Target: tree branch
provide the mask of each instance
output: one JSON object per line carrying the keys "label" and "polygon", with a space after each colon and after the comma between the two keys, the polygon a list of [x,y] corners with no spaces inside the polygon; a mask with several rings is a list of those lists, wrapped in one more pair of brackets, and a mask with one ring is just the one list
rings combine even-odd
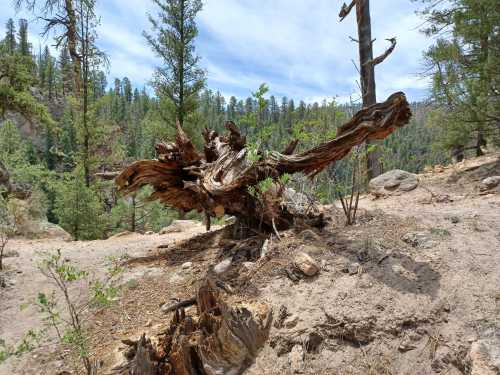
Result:
{"label": "tree branch", "polygon": [[346,3],[343,4],[341,9],[339,13],[340,21],[344,21],[343,20],[350,12],[356,3],[356,0],[352,0],[349,6],[346,5]]}
{"label": "tree branch", "polygon": [[391,42],[391,46],[382,54],[375,58],[366,62],[364,65],[377,65],[381,63],[394,51],[396,44],[396,39],[394,36],[393,38],[385,39],[390,42]]}

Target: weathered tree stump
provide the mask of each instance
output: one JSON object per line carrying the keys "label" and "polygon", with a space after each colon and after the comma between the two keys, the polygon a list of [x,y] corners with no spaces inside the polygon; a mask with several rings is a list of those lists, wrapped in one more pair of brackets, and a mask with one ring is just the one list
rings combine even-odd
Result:
{"label": "weathered tree stump", "polygon": [[254,302],[229,304],[224,301],[214,283],[211,279],[207,278],[199,289],[196,299],[197,303],[197,316],[189,316],[183,308],[176,310],[169,327],[159,338],[158,345],[152,345],[151,341],[144,336],[136,343],[129,343],[131,349],[125,353],[128,361],[114,370],[112,374],[149,375],[157,374],[178,375],[197,375],[240,374],[254,361],[258,351],[264,344],[267,338],[272,319],[272,311],[266,304]]}

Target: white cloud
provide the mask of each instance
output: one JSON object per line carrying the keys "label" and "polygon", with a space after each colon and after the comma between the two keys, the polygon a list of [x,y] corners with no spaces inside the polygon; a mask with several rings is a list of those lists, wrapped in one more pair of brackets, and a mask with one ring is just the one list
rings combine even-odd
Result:
{"label": "white cloud", "polygon": [[[209,88],[220,91],[227,97],[230,93],[241,97],[248,95],[264,81],[270,85],[271,93],[311,101],[321,98],[332,98],[338,94],[340,101],[346,101],[351,94],[360,92],[356,82],[358,74],[351,61],[358,61],[357,45],[349,40],[349,36],[356,36],[357,30],[354,11],[342,22],[338,22],[338,12],[343,1],[321,0],[310,1],[298,0],[204,0],[204,8],[198,17],[200,33],[197,43],[197,52],[202,58],[202,65],[208,72]],[[406,90],[421,96],[429,83],[415,76],[421,69],[421,57],[429,42],[417,29],[422,21],[413,13],[417,5],[407,0],[378,0],[371,3],[373,37],[378,39],[374,44],[375,54],[381,53],[388,45],[384,38],[397,36],[398,44],[393,54],[382,64],[376,67],[377,91],[380,99],[395,91]],[[151,77],[155,65],[159,62],[142,36],[142,31],[151,29],[145,13],[156,14],[156,7],[151,0],[100,0],[98,4],[98,13],[102,19],[99,29],[99,45],[109,54],[111,65],[110,78],[127,76],[138,86],[145,84]],[[5,6],[6,0],[0,0],[0,22],[5,23],[8,17],[15,17],[14,10]],[[34,47],[37,48],[39,38],[34,37],[41,27],[35,22],[31,27]]]}

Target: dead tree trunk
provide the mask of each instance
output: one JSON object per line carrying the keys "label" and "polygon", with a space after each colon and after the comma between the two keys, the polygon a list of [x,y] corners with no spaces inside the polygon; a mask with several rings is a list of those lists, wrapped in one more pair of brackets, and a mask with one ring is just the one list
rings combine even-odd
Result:
{"label": "dead tree trunk", "polygon": [[[321,215],[300,204],[298,194],[280,184],[279,177],[286,173],[290,174],[300,172],[313,176],[330,164],[345,157],[353,147],[368,140],[383,139],[396,129],[408,123],[411,113],[404,93],[395,93],[382,103],[373,105],[361,110],[348,122],[338,129],[336,138],[297,155],[293,153],[297,142],[295,141],[282,153],[274,151],[257,161],[252,161],[247,158],[246,140],[233,122],[226,122],[227,134],[220,136],[214,131],[206,129],[203,134],[205,141],[203,154],[197,151],[178,123],[175,142],[163,142],[156,145],[157,160],[139,160],[123,170],[116,180],[119,190],[125,193],[133,193],[147,184],[155,188],[150,200],[159,200],[166,205],[185,211],[196,210],[204,213],[209,217],[220,217],[225,214],[233,215],[250,228],[261,228],[269,231],[291,227],[298,220],[311,220],[315,223],[322,223]],[[259,182],[271,177],[276,183],[266,191],[260,191]]]}
{"label": "dead tree trunk", "polygon": [[[356,12],[358,31],[358,35],[359,55],[359,61],[360,65],[359,69],[361,84],[362,98],[363,108],[366,108],[376,103],[375,66],[383,61],[394,50],[396,43],[396,38],[389,39],[391,46],[380,56],[374,59],[373,56],[373,42],[371,32],[371,27],[370,4],[369,0],[352,0],[349,6],[344,3],[339,15],[341,21],[346,17],[354,6],[356,7]],[[368,152],[367,159],[367,169],[368,179],[378,176],[382,173],[381,163],[379,162],[380,154],[379,150],[375,149]],[[378,142],[374,140],[367,140],[366,144],[369,149],[369,144],[377,144]]]}

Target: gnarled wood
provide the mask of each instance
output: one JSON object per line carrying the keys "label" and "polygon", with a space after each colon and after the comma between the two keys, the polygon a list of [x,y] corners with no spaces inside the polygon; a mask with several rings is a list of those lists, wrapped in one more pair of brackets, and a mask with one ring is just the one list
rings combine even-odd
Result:
{"label": "gnarled wood", "polygon": [[211,278],[207,278],[199,289],[196,298],[197,312],[196,317],[187,315],[183,308],[176,310],[169,327],[159,338],[158,345],[153,346],[150,341],[143,336],[138,343],[132,343],[132,349],[126,352],[127,362],[115,368],[113,374],[143,374],[136,370],[145,368],[144,374],[189,375],[240,374],[253,362],[259,349],[263,346],[267,338],[272,319],[272,311],[268,306],[262,303],[239,303],[231,305],[224,301]]}
{"label": "gnarled wood", "polygon": [[[276,181],[273,187],[257,198],[248,192],[248,187],[255,187],[262,181],[270,177],[276,180],[283,174],[300,172],[313,176],[330,164],[345,157],[353,147],[369,140],[385,138],[396,129],[407,124],[411,115],[408,103],[403,92],[392,94],[384,103],[375,104],[358,112],[351,120],[338,129],[337,138],[299,154],[293,154],[297,141],[292,142],[283,153],[273,151],[266,157],[256,161],[248,160],[245,138],[233,122],[226,122],[227,135],[219,136],[215,131],[206,129],[203,133],[205,143],[203,155],[197,151],[180,126],[177,124],[177,134],[175,143],[161,143],[156,146],[158,159],[138,161],[126,168],[115,180],[122,193],[132,193],[146,185],[151,185],[155,190],[149,199],[157,199],[169,206],[186,211],[193,210],[203,212],[210,217],[218,217],[224,214],[235,215],[243,222],[252,227],[261,227],[271,230],[275,227],[279,229],[289,227],[299,215],[290,210],[285,201],[284,194],[287,190]],[[312,211],[305,216],[314,216]]]}

